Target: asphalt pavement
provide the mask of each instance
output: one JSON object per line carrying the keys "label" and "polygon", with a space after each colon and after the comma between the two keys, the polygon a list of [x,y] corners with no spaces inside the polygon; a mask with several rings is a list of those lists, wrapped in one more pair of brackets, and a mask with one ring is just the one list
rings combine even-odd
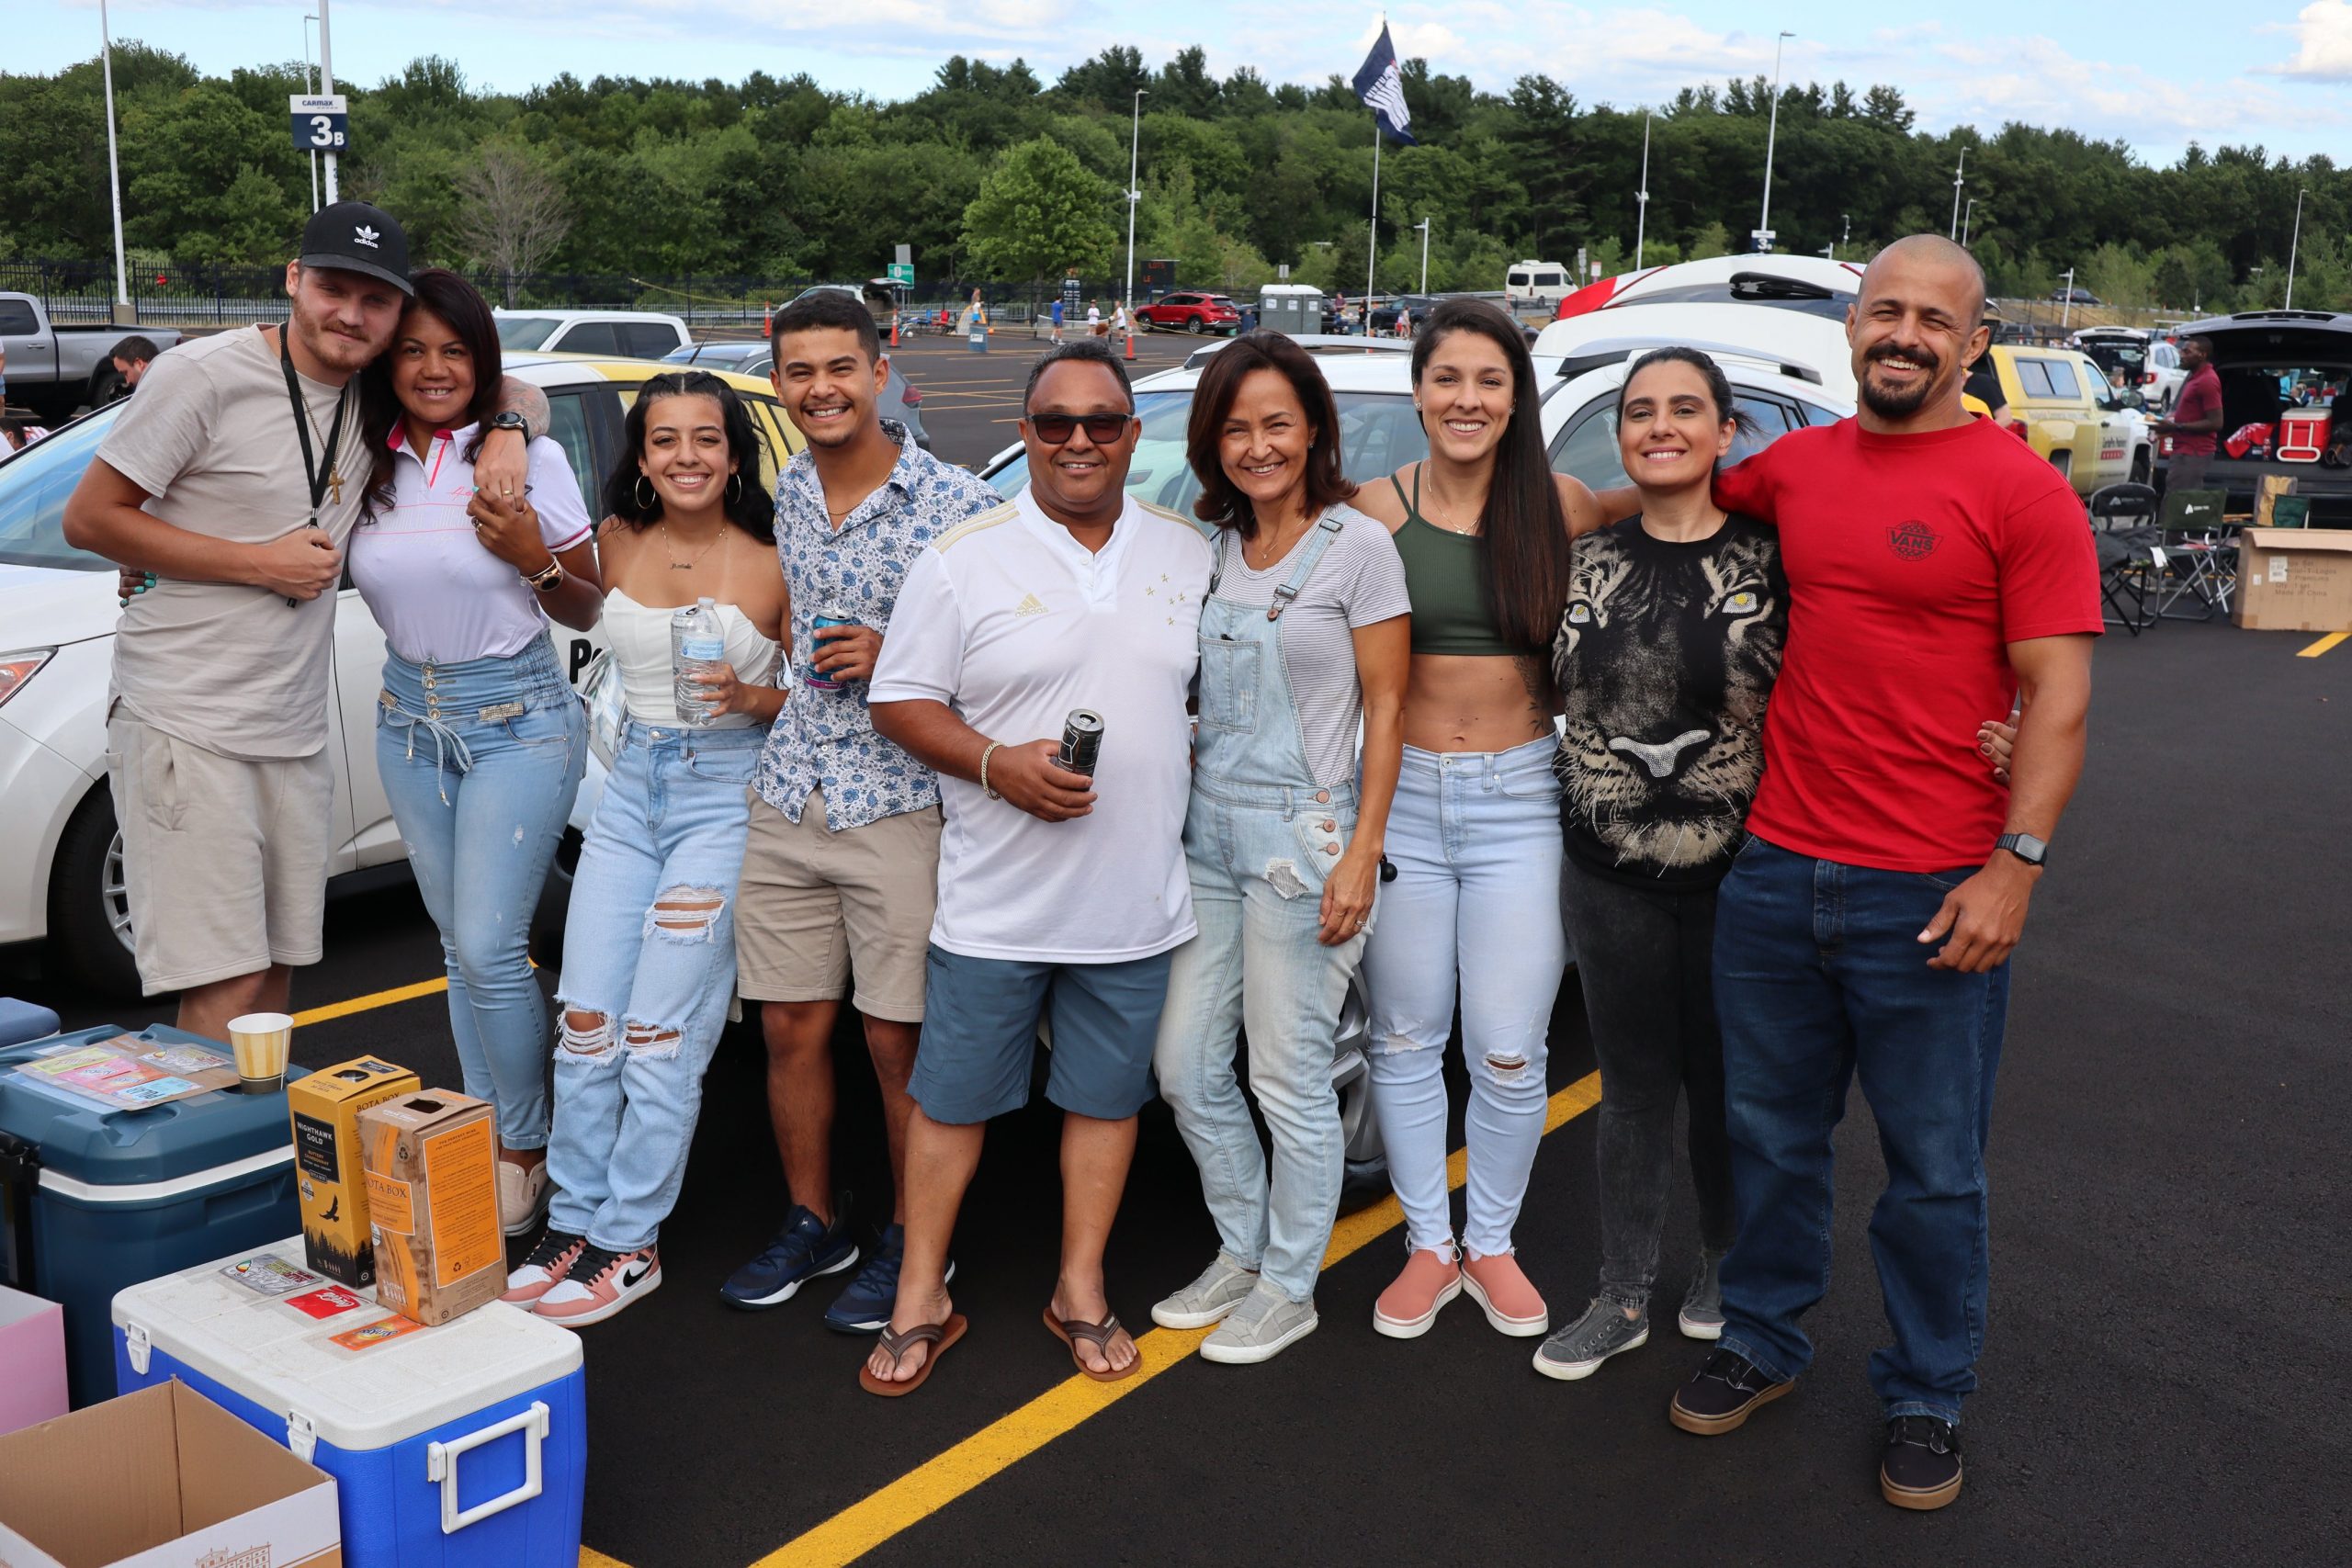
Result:
{"label": "asphalt pavement", "polygon": [[[996,1123],[957,1237],[956,1296],[973,1330],[916,1396],[885,1403],[854,1384],[863,1346],[820,1326],[831,1281],[763,1314],[729,1311],[716,1286],[764,1242],[784,1211],[752,1021],[729,1028],[713,1067],[683,1196],[662,1239],[664,1288],[612,1322],[587,1330],[591,1429],[586,1561],[663,1568],[848,1561],[911,1564],[1527,1562],[2121,1564],[2341,1561],[2352,1529],[2343,1347],[2352,1340],[2346,1104],[2352,1103],[2345,831],[2352,818],[2352,646],[2301,659],[2311,637],[2171,623],[2100,646],[2088,764],[2021,945],[1993,1129],[1993,1301],[1980,1391],[1968,1406],[1964,1495],[1933,1516],[1888,1508],[1873,1483],[1879,1427],[1864,1362],[1884,1337],[1865,1229],[1883,1168],[1859,1094],[1840,1134],[1837,1280],[1809,1323],[1819,1359],[1795,1393],[1728,1438],[1701,1440],[1667,1425],[1666,1400],[1703,1353],[1670,1328],[1696,1237],[1687,1193],[1669,1215],[1654,1339],[1577,1385],[1547,1382],[1464,1301],[1416,1342],[1374,1337],[1370,1305],[1403,1256],[1379,1206],[1342,1224],[1363,1245],[1325,1274],[1320,1330],[1267,1366],[1234,1369],[1153,1353],[1165,1369],[1117,1398],[1080,1381],[1038,1321],[1056,1260],[1055,1116],[1041,1105]],[[1582,1307],[1598,1267],[1588,1040],[1573,976],[1555,1011],[1550,1073],[1556,1110],[1517,1233],[1521,1260],[1561,1321]],[[1215,1249],[1193,1170],[1163,1110],[1150,1113],[1108,1260],[1113,1304],[1134,1326]],[[332,903],[325,961],[297,977],[295,1007],[318,1010],[433,980],[441,954],[411,888],[399,885]],[[1009,440],[1025,353],[924,346],[900,351],[943,456],[971,462]],[[430,1084],[457,1081],[444,998],[431,992],[307,1021],[293,1055],[313,1069],[365,1052],[415,1066]],[[856,1039],[841,1035],[841,1176],[873,1214],[888,1203],[876,1098]],[[56,992],[20,952],[0,980],[85,1023],[164,1019],[167,1007]],[[1143,339],[1145,365],[1189,346]]]}

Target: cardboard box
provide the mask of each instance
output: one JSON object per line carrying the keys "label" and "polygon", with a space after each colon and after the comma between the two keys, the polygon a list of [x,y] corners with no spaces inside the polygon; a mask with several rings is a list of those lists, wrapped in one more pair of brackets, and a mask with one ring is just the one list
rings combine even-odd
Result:
{"label": "cardboard box", "polygon": [[0,1287],[0,1436],[64,1415],[69,1408],[63,1332],[63,1309],[57,1303],[9,1289]]}
{"label": "cardboard box", "polygon": [[10,1568],[339,1568],[343,1558],[334,1480],[175,1380],[0,1438],[0,1562]]}
{"label": "cardboard box", "polygon": [[416,1073],[373,1058],[359,1058],[290,1082],[287,1089],[295,1149],[305,1259],[311,1269],[347,1285],[365,1287],[374,1283],[376,1269],[357,1118],[365,1109],[422,1088]]}
{"label": "cardboard box", "polygon": [[436,1325],[496,1299],[505,1290],[505,1252],[497,1199],[495,1137],[491,1105],[455,1091],[429,1090],[385,1101],[361,1111],[359,1121],[377,1266],[376,1293],[379,1303],[424,1325]]}
{"label": "cardboard box", "polygon": [[2243,628],[2312,632],[2352,631],[2352,530],[2246,528],[2239,536],[2238,586],[2232,617]]}

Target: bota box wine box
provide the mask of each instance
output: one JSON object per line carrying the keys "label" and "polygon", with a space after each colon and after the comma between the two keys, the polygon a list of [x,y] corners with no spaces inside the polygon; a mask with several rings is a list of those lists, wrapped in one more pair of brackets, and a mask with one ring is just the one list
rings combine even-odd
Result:
{"label": "bota box wine box", "polygon": [[457,1092],[435,1089],[388,1100],[360,1112],[359,1122],[377,1266],[376,1292],[379,1303],[424,1325],[440,1325],[496,1299],[506,1288],[504,1241],[498,1207],[492,1111],[489,1103]]}
{"label": "bota box wine box", "polygon": [[333,1066],[289,1084],[287,1090],[291,1120],[305,1258],[311,1269],[347,1285],[363,1288],[375,1282],[377,1267],[371,1236],[358,1126],[359,1113],[375,1104],[418,1090],[422,1084],[414,1072],[374,1058],[360,1058]]}

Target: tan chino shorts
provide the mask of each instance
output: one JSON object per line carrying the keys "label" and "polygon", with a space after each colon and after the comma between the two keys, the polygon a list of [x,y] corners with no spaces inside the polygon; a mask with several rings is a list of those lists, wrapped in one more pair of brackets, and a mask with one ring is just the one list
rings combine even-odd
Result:
{"label": "tan chino shorts", "polygon": [[854,1008],[871,1017],[908,1023],[922,1020],[928,945],[935,905],[943,814],[937,806],[837,832],[827,828],[821,791],[810,792],[797,825],[754,792],[735,916],[739,993],[747,999],[785,1002],[837,999],[855,974]]}
{"label": "tan chino shorts", "polygon": [[326,750],[304,758],[255,761],[228,758],[117,711],[107,724],[109,785],[123,840],[125,875],[137,966],[147,996],[261,972],[273,964],[315,964],[322,955],[324,892],[333,846],[334,772]]}

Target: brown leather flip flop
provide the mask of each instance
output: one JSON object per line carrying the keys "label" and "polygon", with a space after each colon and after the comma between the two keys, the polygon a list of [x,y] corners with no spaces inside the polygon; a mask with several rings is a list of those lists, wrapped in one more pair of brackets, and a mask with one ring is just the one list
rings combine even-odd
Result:
{"label": "brown leather flip flop", "polygon": [[893,1368],[915,1345],[931,1345],[931,1352],[914,1376],[903,1381],[888,1381],[876,1377],[867,1367],[860,1365],[859,1382],[868,1393],[886,1397],[900,1397],[923,1385],[947,1349],[959,1341],[968,1327],[967,1319],[960,1314],[951,1314],[944,1323],[921,1325],[901,1334],[885,1325],[878,1342],[890,1358]]}
{"label": "brown leather flip flop", "polygon": [[1142,1363],[1139,1346],[1136,1358],[1124,1368],[1099,1371],[1088,1367],[1080,1353],[1077,1341],[1083,1340],[1094,1345],[1108,1359],[1110,1340],[1122,1330],[1115,1314],[1108,1314],[1099,1323],[1089,1323],[1083,1320],[1057,1318],[1050,1305],[1043,1313],[1044,1325],[1069,1348],[1076,1370],[1091,1380],[1102,1382],[1122,1381],[1139,1371]]}

